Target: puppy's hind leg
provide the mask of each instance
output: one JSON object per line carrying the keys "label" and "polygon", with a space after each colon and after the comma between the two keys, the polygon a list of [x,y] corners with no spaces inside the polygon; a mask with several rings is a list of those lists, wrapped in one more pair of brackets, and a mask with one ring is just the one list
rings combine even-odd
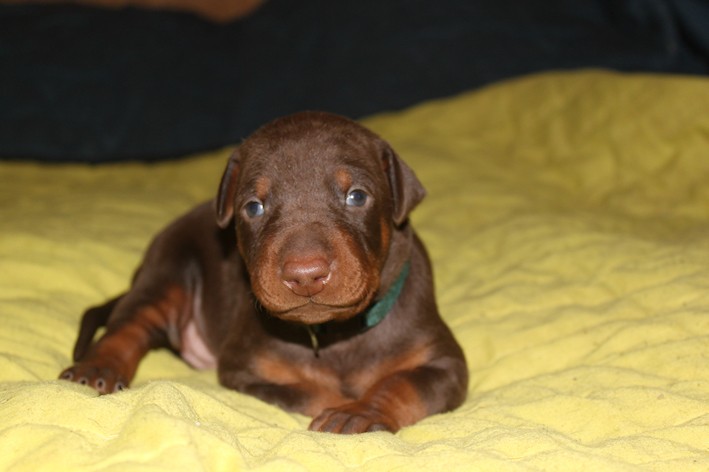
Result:
{"label": "puppy's hind leg", "polygon": [[76,362],[83,358],[91,344],[95,335],[99,328],[106,326],[109,318],[115,307],[124,295],[123,294],[108,301],[101,305],[90,308],[83,313],[79,334],[74,346],[73,359]]}
{"label": "puppy's hind leg", "polygon": [[[88,310],[83,319],[80,333],[74,352],[75,364],[61,373],[60,378],[92,387],[102,394],[125,389],[133,379],[139,363],[149,350],[170,345],[173,337],[169,334],[178,332],[191,314],[190,294],[181,286],[173,284],[165,286],[160,290],[142,291],[134,290],[101,306]],[[94,334],[104,321],[106,325],[106,333],[94,343],[90,344]]]}

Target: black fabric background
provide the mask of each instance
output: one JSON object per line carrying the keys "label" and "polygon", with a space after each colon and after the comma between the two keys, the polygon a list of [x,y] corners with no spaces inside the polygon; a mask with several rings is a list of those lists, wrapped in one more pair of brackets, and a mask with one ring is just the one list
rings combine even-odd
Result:
{"label": "black fabric background", "polygon": [[628,71],[704,74],[709,73],[709,2],[702,0],[436,0],[272,0],[247,19],[224,25],[212,24],[191,15],[130,9],[117,11],[71,6],[0,6],[0,158],[28,158],[53,161],[155,160],[239,142],[257,127],[274,117],[304,109],[322,109],[358,118],[380,111],[401,109],[427,99],[448,96],[506,78],[539,71],[599,67]]}

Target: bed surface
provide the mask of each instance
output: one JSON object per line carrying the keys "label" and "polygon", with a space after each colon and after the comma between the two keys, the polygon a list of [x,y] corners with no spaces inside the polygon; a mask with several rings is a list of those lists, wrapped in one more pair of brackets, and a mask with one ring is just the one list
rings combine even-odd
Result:
{"label": "bed surface", "polygon": [[412,217],[433,258],[440,310],[464,348],[472,377],[467,402],[455,412],[430,417],[393,435],[384,432],[346,437],[305,431],[310,420],[218,386],[214,372],[195,372],[165,350],[151,353],[142,364],[131,390],[103,397],[84,387],[53,379],[68,365],[82,310],[124,290],[150,237],[171,219],[214,194],[229,149],[157,164],[63,165],[0,162],[0,471],[66,470],[345,470],[518,470],[709,470],[709,101],[709,79],[586,71],[529,76],[440,101],[428,102],[402,112],[371,117],[363,122],[388,140],[417,173],[430,194]]}

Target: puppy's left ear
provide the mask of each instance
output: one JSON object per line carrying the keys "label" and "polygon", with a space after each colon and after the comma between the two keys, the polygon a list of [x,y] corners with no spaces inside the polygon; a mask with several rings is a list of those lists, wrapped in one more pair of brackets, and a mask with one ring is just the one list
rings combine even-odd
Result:
{"label": "puppy's left ear", "polygon": [[405,222],[409,214],[421,201],[425,197],[426,192],[423,186],[416,176],[412,169],[401,159],[388,143],[383,142],[383,161],[394,203],[393,214],[394,223],[398,226]]}
{"label": "puppy's left ear", "polygon": [[217,224],[222,228],[226,228],[232,219],[234,214],[234,202],[240,166],[239,150],[237,148],[232,154],[229,159],[221,180],[216,201]]}

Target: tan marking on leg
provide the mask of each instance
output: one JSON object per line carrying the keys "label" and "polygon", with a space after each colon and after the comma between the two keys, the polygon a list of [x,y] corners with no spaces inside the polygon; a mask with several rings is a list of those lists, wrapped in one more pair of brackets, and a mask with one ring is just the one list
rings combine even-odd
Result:
{"label": "tan marking on leg", "polygon": [[308,403],[301,408],[300,413],[310,416],[316,416],[325,409],[335,407],[352,401],[341,394],[341,383],[337,375],[331,369],[311,365],[307,363],[298,363],[269,354],[265,355],[257,355],[254,360],[254,373],[264,381],[278,385],[287,386],[307,393],[309,397]]}

